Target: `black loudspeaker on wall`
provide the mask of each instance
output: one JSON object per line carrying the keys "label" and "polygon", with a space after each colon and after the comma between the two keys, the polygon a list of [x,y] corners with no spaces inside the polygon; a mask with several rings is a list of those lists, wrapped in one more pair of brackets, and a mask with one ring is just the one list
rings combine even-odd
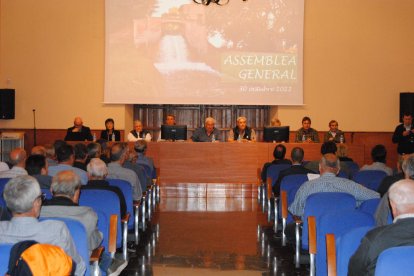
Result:
{"label": "black loudspeaker on wall", "polygon": [[400,116],[399,121],[402,122],[402,118],[404,113],[408,112],[412,115],[414,116],[414,92],[401,92],[400,95]]}
{"label": "black loudspeaker on wall", "polygon": [[15,90],[13,89],[0,89],[0,119],[14,119],[15,117]]}

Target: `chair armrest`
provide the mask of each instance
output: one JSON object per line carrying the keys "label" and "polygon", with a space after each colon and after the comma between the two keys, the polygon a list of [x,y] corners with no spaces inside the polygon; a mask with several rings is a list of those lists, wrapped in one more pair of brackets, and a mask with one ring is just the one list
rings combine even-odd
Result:
{"label": "chair armrest", "polygon": [[99,261],[100,258],[104,250],[104,247],[103,246],[99,246],[99,247],[93,250],[90,257],[90,262],[94,262]]}
{"label": "chair armrest", "polygon": [[271,177],[267,177],[266,186],[267,184],[267,198],[269,201],[270,197],[271,199],[273,195],[272,186],[272,179]]}
{"label": "chair armrest", "polygon": [[309,254],[315,254],[317,253],[316,242],[316,220],[315,216],[309,216],[308,219],[308,227],[309,245]]}
{"label": "chair armrest", "polygon": [[282,213],[282,218],[285,218],[285,220],[288,216],[288,205],[287,200],[288,196],[287,195],[287,191],[283,190],[282,190],[280,194],[281,201]]}
{"label": "chair armrest", "polygon": [[327,260],[328,276],[336,276],[337,269],[336,262],[336,252],[335,235],[333,234],[326,234]]}
{"label": "chair armrest", "polygon": [[116,215],[111,215],[110,219],[109,230],[108,248],[108,252],[114,253],[116,252],[116,248],[117,230],[117,224],[118,216]]}

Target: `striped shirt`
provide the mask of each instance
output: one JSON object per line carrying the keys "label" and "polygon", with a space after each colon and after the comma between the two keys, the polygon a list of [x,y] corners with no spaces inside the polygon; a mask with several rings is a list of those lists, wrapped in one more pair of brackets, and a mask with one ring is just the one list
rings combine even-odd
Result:
{"label": "striped shirt", "polygon": [[379,193],[369,189],[353,181],[343,178],[337,177],[332,173],[324,173],[322,176],[316,179],[305,182],[299,189],[296,194],[293,202],[288,208],[291,213],[297,216],[303,216],[304,212],[305,206],[306,201],[309,195],[316,193],[323,192],[341,192],[350,194],[354,196],[357,202],[358,207],[363,201],[374,198],[378,198],[380,197]]}

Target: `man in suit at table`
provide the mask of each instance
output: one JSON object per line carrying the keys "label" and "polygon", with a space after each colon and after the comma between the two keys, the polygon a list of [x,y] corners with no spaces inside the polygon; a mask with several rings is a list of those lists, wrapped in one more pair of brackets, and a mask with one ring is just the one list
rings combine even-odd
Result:
{"label": "man in suit at table", "polygon": [[78,117],[77,116],[74,120],[74,126],[67,129],[67,131],[66,135],[64,139],[66,141],[92,141],[93,139],[91,132],[89,127],[84,126],[82,118]]}

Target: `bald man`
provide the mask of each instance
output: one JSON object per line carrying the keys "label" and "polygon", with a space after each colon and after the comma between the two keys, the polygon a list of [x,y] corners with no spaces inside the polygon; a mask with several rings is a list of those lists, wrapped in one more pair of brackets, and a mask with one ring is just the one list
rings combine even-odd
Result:
{"label": "bald man", "polygon": [[389,188],[389,199],[394,219],[392,224],[376,228],[368,232],[361,242],[360,246],[350,260],[348,268],[348,275],[374,275],[378,257],[383,251],[389,248],[401,246],[414,245],[414,181],[410,179],[405,179],[397,182]]}
{"label": "bald man", "polygon": [[76,117],[74,120],[74,126],[67,129],[67,133],[64,139],[66,141],[92,141],[93,139],[90,129],[90,128],[83,125],[83,121],[81,117]]}
{"label": "bald man", "polygon": [[28,174],[26,170],[25,169],[25,163],[27,156],[25,150],[21,148],[16,148],[11,151],[9,156],[10,158],[10,162],[13,167],[9,170],[1,172],[0,174],[0,178],[14,178],[17,176],[22,175],[26,175]]}

